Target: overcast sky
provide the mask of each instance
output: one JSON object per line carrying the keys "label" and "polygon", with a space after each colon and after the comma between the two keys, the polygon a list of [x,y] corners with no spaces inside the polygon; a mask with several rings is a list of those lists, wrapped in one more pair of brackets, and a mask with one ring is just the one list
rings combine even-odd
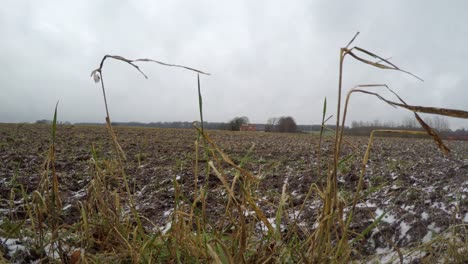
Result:
{"label": "overcast sky", "polygon": [[[252,122],[265,123],[269,117],[291,115],[301,124],[320,123],[323,99],[327,96],[330,114],[335,114],[338,80],[339,48],[345,46],[357,31],[362,32],[354,44],[391,59],[393,63],[422,77],[424,82],[401,73],[376,69],[357,62],[350,57],[346,57],[343,87],[345,91],[357,84],[370,83],[386,83],[410,104],[463,109],[468,110],[468,77],[466,64],[468,60],[468,1],[214,1],[114,1],[31,1],[3,0],[0,9],[0,122],[33,122],[39,119],[51,119],[55,102],[59,99],[59,120],[75,122],[105,122],[105,111],[100,86],[90,78],[90,72],[97,67],[104,54],[120,55],[130,59],[150,58],[170,63],[182,64],[209,72],[211,76],[201,76],[205,118],[209,121],[227,121],[236,116],[248,116]],[[109,60],[103,70],[112,120],[149,122],[164,121],[193,121],[198,119],[196,73],[149,63],[140,63],[141,68],[149,77],[148,81],[125,63]],[[411,115],[406,111],[393,108],[369,96],[357,94],[352,100],[349,112],[349,120],[399,120]],[[468,127],[468,121],[450,118],[451,128]]]}

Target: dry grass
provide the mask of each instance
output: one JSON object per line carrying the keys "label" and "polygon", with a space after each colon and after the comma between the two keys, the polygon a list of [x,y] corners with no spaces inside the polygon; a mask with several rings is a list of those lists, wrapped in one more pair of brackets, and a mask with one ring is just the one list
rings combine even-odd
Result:
{"label": "dry grass", "polygon": [[[299,211],[300,215],[307,200],[316,195],[324,203],[316,222],[316,228],[306,231],[285,213],[290,199],[287,184],[283,186],[278,202],[274,221],[269,220],[258,204],[259,198],[255,191],[262,178],[245,169],[249,154],[240,162],[235,162],[223,151],[203,128],[203,107],[199,74],[207,74],[190,67],[170,64],[148,59],[131,60],[118,56],[105,56],[100,63],[100,67],[92,72],[94,80],[101,83],[106,111],[106,124],[115,149],[115,159],[108,160],[101,158],[93,148],[94,176],[88,187],[87,200],[79,203],[80,220],[71,225],[64,224],[59,188],[60,180],[55,171],[54,162],[55,156],[54,147],[56,128],[57,108],[52,127],[52,141],[40,183],[36,191],[30,195],[19,189],[28,215],[9,231],[12,238],[18,229],[28,230],[30,252],[43,261],[70,263],[180,263],[347,263],[355,260],[354,243],[364,238],[367,232],[378,225],[383,215],[360,234],[350,228],[355,207],[361,198],[362,183],[375,134],[380,132],[393,133],[427,133],[432,136],[444,153],[448,153],[448,149],[436,134],[415,112],[421,112],[468,118],[465,111],[414,106],[408,105],[396,94],[401,103],[390,101],[367,89],[374,87],[388,87],[383,84],[359,85],[349,91],[341,118],[341,97],[343,69],[343,62],[346,55],[371,66],[400,71],[419,78],[377,55],[359,47],[349,48],[357,34],[341,52],[334,153],[330,158],[321,154],[321,144],[326,121],[327,104],[325,100],[318,150],[318,163],[329,167],[326,171],[321,170],[322,166],[318,166],[318,176],[327,177],[324,186],[319,181],[311,185]],[[124,61],[146,76],[136,63],[141,62],[154,62],[162,65],[177,67],[196,72],[199,96],[200,124],[194,123],[198,136],[195,140],[194,185],[193,195],[189,197],[182,192],[178,182],[174,180],[175,203],[171,220],[163,230],[140,214],[134,201],[124,164],[126,158],[111,125],[102,72],[104,61],[108,58]],[[344,137],[344,128],[350,95],[355,92],[371,94],[395,107],[401,107],[412,111],[426,132],[414,131],[373,131],[363,158],[359,181],[351,203],[347,203],[342,197],[338,188],[338,165],[348,158],[340,155],[342,144],[349,143]],[[429,261],[461,262],[466,260],[467,234],[465,225],[451,227],[453,232],[408,251],[403,251],[394,246],[400,261],[419,250],[431,253]],[[226,193],[224,217],[213,223],[206,215],[206,204],[210,195],[209,176],[218,178]],[[198,177],[202,159],[206,161],[205,185],[198,185]],[[373,61],[356,54],[356,52],[378,60]],[[345,218],[344,209],[349,209],[349,214]],[[282,228],[283,223],[289,223],[287,228]],[[247,218],[253,212],[253,218]]]}

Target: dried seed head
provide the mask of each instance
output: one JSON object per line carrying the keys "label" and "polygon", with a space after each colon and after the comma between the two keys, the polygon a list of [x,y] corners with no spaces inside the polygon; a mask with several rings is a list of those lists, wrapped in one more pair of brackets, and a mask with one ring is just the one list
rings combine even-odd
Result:
{"label": "dried seed head", "polygon": [[92,75],[95,82],[98,83],[99,82],[101,78],[98,72],[96,70]]}

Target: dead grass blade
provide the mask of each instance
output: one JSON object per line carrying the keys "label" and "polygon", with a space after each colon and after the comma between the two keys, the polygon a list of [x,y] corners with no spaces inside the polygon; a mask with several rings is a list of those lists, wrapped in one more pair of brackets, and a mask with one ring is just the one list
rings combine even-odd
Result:
{"label": "dead grass blade", "polygon": [[461,110],[455,109],[441,108],[431,107],[417,106],[401,104],[394,102],[390,101],[386,101],[389,103],[393,105],[408,109],[409,110],[416,112],[423,113],[440,115],[458,118],[467,119],[468,119],[468,111]]}
{"label": "dead grass blade", "polygon": [[[423,120],[415,111],[414,113],[415,117],[420,124],[426,131],[434,140],[438,146],[444,153],[446,156],[450,151],[450,150],[443,142],[434,129],[433,129],[426,123]],[[406,106],[408,106],[408,104],[395,92],[387,86],[385,87],[392,93]],[[393,105],[392,105],[392,106],[396,107]],[[455,110],[458,111],[460,110]]]}
{"label": "dead grass blade", "polygon": [[159,61],[151,59],[138,59],[134,61],[137,62],[137,61],[148,62],[153,62],[157,63],[161,65],[172,67],[184,68],[185,69],[199,73],[199,74],[210,75],[210,73],[207,73],[197,69],[190,67],[189,67],[182,65],[172,64]]}
{"label": "dead grass blade", "polygon": [[182,65],[174,64],[167,63],[156,60],[146,58],[133,60],[127,59],[121,56],[117,55],[105,55],[101,61],[99,68],[92,71],[91,76],[95,78],[96,82],[98,81],[101,76],[97,76],[96,73],[98,73],[102,76],[102,70],[105,60],[109,58],[122,61],[127,63],[134,67],[136,69],[146,78],[148,78],[135,62],[153,62],[162,65],[171,67],[175,67],[182,68],[202,74],[209,75],[211,75],[210,74],[200,70],[198,70],[194,68]]}
{"label": "dead grass blade", "polygon": [[[233,162],[229,157],[229,156],[224,153],[204,131],[201,131],[200,127],[196,126],[196,122],[194,121],[193,126],[222,158],[225,162],[232,166],[235,169],[241,173],[245,178],[254,182],[258,182],[258,178],[257,178],[249,171],[244,169]],[[245,199],[252,208],[256,214],[265,225],[270,233],[274,233],[275,230],[264,214],[260,209],[255,202],[253,198],[241,184],[241,188],[242,188],[245,195]]]}
{"label": "dead grass blade", "polygon": [[[412,73],[408,71],[402,69],[398,67],[387,59],[386,59],[367,50],[363,49],[359,47],[355,47],[351,49],[345,49],[345,55],[348,54],[350,55],[357,60],[358,60],[364,63],[378,68],[385,69],[396,70],[410,75],[421,81],[425,81],[423,79]],[[378,61],[374,62],[363,58],[357,55],[352,50],[356,50],[376,59],[378,59]]]}
{"label": "dead grass blade", "polygon": [[354,36],[348,43],[345,47],[346,50],[354,41],[360,33],[359,30]]}
{"label": "dead grass blade", "polygon": [[193,125],[197,130],[210,145],[215,149],[217,153],[221,155],[222,159],[227,163],[232,166],[237,170],[243,175],[249,179],[255,181],[253,182],[258,182],[258,178],[257,178],[251,173],[249,171],[242,168],[233,162],[228,155],[223,152],[214,142],[210,137],[197,126],[196,127],[196,122],[194,122]]}
{"label": "dead grass blade", "polygon": [[[361,62],[378,68],[394,70],[406,73],[422,81],[424,81],[421,78],[409,72],[398,67],[387,59],[367,50],[357,47],[349,48],[356,38],[358,34],[358,32],[345,47],[340,49],[339,77],[338,88],[337,117],[336,121],[335,144],[333,166],[332,174],[330,179],[332,188],[331,189],[330,195],[332,203],[338,201],[338,196],[337,191],[338,187],[337,172],[337,167],[339,160],[340,151],[341,145],[340,135],[341,133],[340,128],[341,98],[343,78],[343,68],[344,60],[347,54],[351,56],[355,59]],[[353,52],[354,50],[363,54],[371,57],[378,60],[376,62],[369,60],[357,55]],[[331,225],[331,221],[328,224],[329,228]],[[345,128],[341,128],[342,130]]]}
{"label": "dead grass blade", "polygon": [[[422,120],[422,118],[415,112],[420,112],[425,113],[442,115],[454,117],[464,118],[468,119],[468,112],[462,110],[444,109],[441,111],[437,111],[438,108],[428,107],[414,106],[406,104],[399,96],[397,96],[403,103],[397,103],[389,100],[377,93],[364,90],[360,89],[356,89],[351,92],[358,92],[376,96],[376,97],[385,102],[391,105],[397,107],[401,107],[413,111],[417,120],[426,131],[434,140],[438,146],[443,152],[444,154],[448,154],[450,151],[449,149],[443,142],[434,130]],[[426,111],[424,110],[430,109],[430,111]],[[392,90],[392,93],[396,94]]]}
{"label": "dead grass blade", "polygon": [[445,145],[434,129],[433,129],[426,123],[423,120],[417,113],[414,113],[415,117],[420,124],[429,135],[433,138],[437,145],[443,152],[446,156],[447,155],[450,153],[450,149]]}
{"label": "dead grass blade", "polygon": [[[356,86],[348,92],[347,96],[345,100],[345,104],[343,112],[343,116],[342,121],[341,128],[339,131],[339,135],[337,138],[337,153],[338,157],[339,157],[341,150],[341,144],[343,139],[345,122],[346,120],[348,107],[349,103],[350,95],[354,90],[358,88],[363,88],[378,87],[387,86],[384,84],[362,84]],[[354,149],[357,151],[357,148]]]}
{"label": "dead grass blade", "polygon": [[222,175],[216,168],[213,163],[213,161],[209,161],[208,163],[211,168],[220,181],[222,182],[223,186],[229,194],[233,202],[237,204],[237,200],[233,191],[230,187],[225,175]]}
{"label": "dead grass blade", "polygon": [[[348,92],[346,99],[343,119],[341,133],[340,138],[340,142],[343,135],[344,122],[345,122],[348,105],[350,97],[353,92],[360,92],[373,95],[377,97],[387,103],[392,107],[396,108],[397,106],[390,101],[386,99],[380,95],[374,92],[370,92],[359,88],[384,87],[397,97],[402,103],[401,107],[408,106],[404,100],[395,92],[391,89],[385,84],[369,84],[367,85],[358,85],[356,86]],[[446,156],[450,152],[449,148],[446,146],[438,135],[435,130],[433,130],[430,126],[426,124],[420,116],[414,111],[415,117],[425,131],[433,138],[437,145],[442,151]]]}

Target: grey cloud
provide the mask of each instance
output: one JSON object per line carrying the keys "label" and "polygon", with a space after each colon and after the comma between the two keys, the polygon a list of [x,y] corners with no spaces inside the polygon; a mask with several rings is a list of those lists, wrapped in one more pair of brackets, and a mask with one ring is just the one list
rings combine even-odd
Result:
{"label": "grey cloud", "polygon": [[[226,121],[235,116],[247,114],[253,122],[265,122],[271,116],[292,115],[300,123],[319,123],[323,98],[328,97],[330,114],[335,113],[339,48],[347,43],[358,29],[361,33],[355,44],[392,58],[394,63],[421,76],[426,82],[420,82],[404,74],[373,69],[347,58],[345,65],[344,85],[346,89],[360,83],[387,83],[411,104],[468,109],[465,67],[468,56],[465,48],[468,34],[465,1],[410,1],[379,2],[375,1],[228,1],[172,1],[168,2],[146,1],[119,2],[109,1],[5,1],[0,9],[0,34],[4,37],[0,43],[1,68],[0,75],[0,122],[28,122],[50,117],[56,101],[60,100],[60,116],[62,120],[104,122],[104,110],[100,89],[89,76],[104,54],[116,54],[131,58],[147,57],[169,62],[187,65],[209,71],[212,76],[201,76],[206,119],[212,121]],[[141,67],[149,75],[149,80],[142,78],[135,70],[120,62],[108,61],[104,70],[112,118],[119,121],[151,121],[194,120],[198,118],[195,74],[178,69],[142,63]],[[398,120],[409,115],[406,111],[396,110],[367,96],[357,95],[351,103],[350,120]],[[453,127],[468,126],[468,122],[455,119],[451,121]]]}

